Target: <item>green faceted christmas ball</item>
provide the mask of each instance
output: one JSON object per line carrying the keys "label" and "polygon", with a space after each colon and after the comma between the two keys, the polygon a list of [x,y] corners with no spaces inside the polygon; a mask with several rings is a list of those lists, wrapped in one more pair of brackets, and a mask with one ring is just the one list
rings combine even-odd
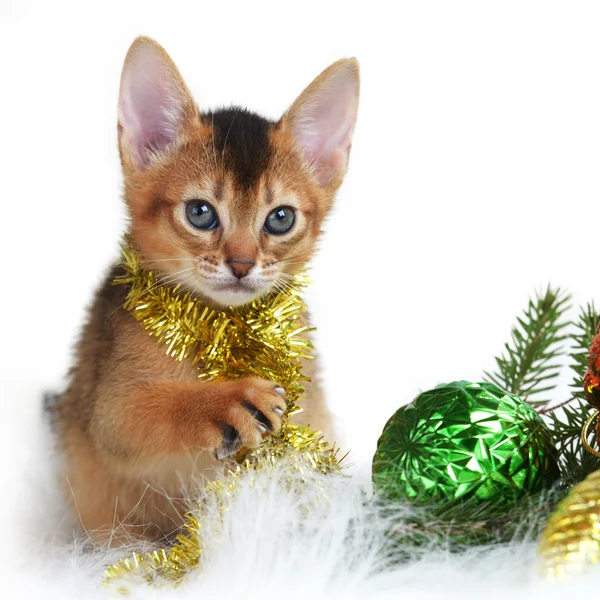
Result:
{"label": "green faceted christmas ball", "polygon": [[494,501],[504,500],[513,501],[528,493],[533,493],[555,480],[557,471],[550,431],[542,419],[533,408],[515,395],[509,394],[491,383],[474,383],[460,381],[441,386],[421,394],[409,405],[399,409],[388,421],[379,440],[373,463],[373,482],[376,489],[395,499],[412,500],[427,504],[456,499]]}

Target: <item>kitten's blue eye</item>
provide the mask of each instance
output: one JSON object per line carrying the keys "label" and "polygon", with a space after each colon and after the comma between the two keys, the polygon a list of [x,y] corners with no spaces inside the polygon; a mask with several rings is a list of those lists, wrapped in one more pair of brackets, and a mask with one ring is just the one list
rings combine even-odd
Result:
{"label": "kitten's blue eye", "polygon": [[292,228],[295,222],[295,212],[293,208],[286,206],[282,206],[275,209],[268,215],[264,225],[265,231],[272,234],[279,235],[286,233]]}
{"label": "kitten's blue eye", "polygon": [[202,200],[193,200],[186,203],[185,209],[187,218],[190,224],[197,229],[206,230],[214,229],[218,224],[218,219],[216,211],[210,203]]}

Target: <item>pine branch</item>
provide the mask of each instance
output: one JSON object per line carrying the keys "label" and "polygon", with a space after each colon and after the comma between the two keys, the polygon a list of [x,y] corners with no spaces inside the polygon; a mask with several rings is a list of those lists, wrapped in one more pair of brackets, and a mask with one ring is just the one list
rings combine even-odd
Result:
{"label": "pine branch", "polygon": [[511,329],[511,342],[505,344],[505,352],[495,359],[497,367],[493,373],[485,371],[484,379],[511,393],[517,394],[524,400],[536,405],[545,404],[550,400],[544,395],[555,388],[554,380],[559,374],[560,364],[556,359],[563,354],[562,344],[567,336],[562,333],[568,322],[563,320],[564,314],[570,307],[570,295],[559,288],[554,289],[549,286],[543,294],[537,293],[534,300],[530,299],[523,315],[517,319],[517,325]]}
{"label": "pine branch", "polygon": [[583,390],[583,380],[588,364],[589,349],[596,334],[600,323],[600,315],[596,309],[593,301],[580,309],[580,313],[577,321],[573,324],[577,331],[571,336],[574,343],[572,351],[570,355],[572,361],[571,365],[574,375],[573,383],[570,385],[573,390],[573,397],[585,400],[585,396]]}
{"label": "pine branch", "polygon": [[581,481],[589,474],[600,467],[600,460],[596,457],[584,450],[581,439],[581,432],[590,413],[590,406],[585,397],[583,390],[583,378],[587,369],[589,348],[600,324],[600,316],[592,302],[581,308],[578,319],[573,324],[576,330],[571,337],[573,344],[570,354],[571,362],[570,366],[573,372],[573,381],[571,385],[573,401],[569,404],[549,413],[549,423],[557,453],[562,482],[569,487]]}

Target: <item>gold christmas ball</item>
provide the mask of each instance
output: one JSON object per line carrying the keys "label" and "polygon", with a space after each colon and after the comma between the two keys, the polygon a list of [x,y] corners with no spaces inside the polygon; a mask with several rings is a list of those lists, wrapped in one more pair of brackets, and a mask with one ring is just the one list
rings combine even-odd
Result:
{"label": "gold christmas ball", "polygon": [[600,562],[600,471],[595,471],[582,482],[573,487],[566,498],[561,502],[550,519],[542,535],[538,551],[540,570],[549,580],[580,572]]}

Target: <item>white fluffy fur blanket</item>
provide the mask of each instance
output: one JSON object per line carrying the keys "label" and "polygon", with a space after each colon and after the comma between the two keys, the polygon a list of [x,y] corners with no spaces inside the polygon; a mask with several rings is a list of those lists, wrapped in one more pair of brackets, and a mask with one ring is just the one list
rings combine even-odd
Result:
{"label": "white fluffy fur blanket", "polygon": [[[202,568],[192,573],[181,587],[156,589],[137,582],[128,586],[132,598],[295,598],[359,599],[440,598],[554,599],[594,593],[600,583],[600,568],[590,575],[559,584],[544,581],[535,572],[535,542],[476,548],[461,554],[451,554],[443,548],[432,548],[414,555],[413,561],[385,566],[379,558],[386,543],[385,524],[365,505],[364,477],[356,474],[350,477],[330,477],[307,487],[302,498],[288,491],[275,474],[252,488],[244,486],[225,516],[220,533],[214,533],[212,524],[219,518],[215,510],[208,515],[205,530],[205,556]],[[3,510],[7,530],[2,548],[3,594],[4,598],[64,599],[68,598],[99,599],[115,597],[118,593],[101,585],[104,567],[124,555],[122,550],[85,551],[84,539],[72,540],[73,521],[66,516],[56,481],[56,464],[46,426],[39,412],[32,411],[3,430],[4,458],[8,473],[6,485],[8,505]],[[402,518],[403,507],[398,507],[398,519]]]}

